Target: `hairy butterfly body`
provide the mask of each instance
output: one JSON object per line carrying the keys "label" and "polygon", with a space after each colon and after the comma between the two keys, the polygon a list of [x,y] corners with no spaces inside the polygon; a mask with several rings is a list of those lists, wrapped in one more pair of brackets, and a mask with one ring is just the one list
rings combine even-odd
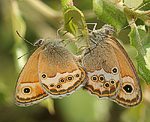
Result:
{"label": "hairy butterfly body", "polygon": [[82,59],[82,66],[86,69],[88,80],[85,86],[85,87],[90,93],[95,95],[99,97],[100,98],[109,98],[119,104],[125,107],[129,107],[134,106],[140,103],[142,98],[141,87],[140,89],[139,79],[137,75],[134,67],[129,57],[124,49],[118,41],[112,35],[114,31],[112,27],[108,25],[103,25],[102,29],[91,31],[90,36],[91,47],[87,49],[86,50]]}

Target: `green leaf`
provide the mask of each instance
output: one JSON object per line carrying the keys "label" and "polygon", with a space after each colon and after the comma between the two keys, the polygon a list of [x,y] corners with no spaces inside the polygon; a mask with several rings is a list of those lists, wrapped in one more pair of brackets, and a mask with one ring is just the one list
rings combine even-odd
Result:
{"label": "green leaf", "polygon": [[64,13],[64,22],[65,20],[64,26],[64,30],[65,30],[73,34],[77,40],[75,43],[77,47],[79,50],[83,49],[88,46],[89,46],[88,37],[88,31],[85,20],[83,13],[77,8],[73,5],[73,1],[71,0],[62,0],[62,4]]}
{"label": "green leaf", "polygon": [[146,49],[146,53],[144,57],[146,65],[146,68],[150,70],[150,44],[148,49],[147,47]]}
{"label": "green leaf", "polygon": [[126,18],[124,14],[119,8],[119,7],[116,6],[116,4],[111,2],[112,1],[106,0],[93,0],[93,9],[96,14],[100,20],[106,23],[110,24],[116,28],[118,32],[125,26],[126,22]]}
{"label": "green leaf", "polygon": [[[150,64],[149,56],[148,56],[149,54],[150,42],[144,41],[147,40],[149,36],[147,35],[150,35],[149,33],[146,33],[146,30],[145,32],[143,28],[142,30],[141,26],[137,27],[134,23],[133,25],[135,26],[132,26],[131,31],[129,35],[131,44],[136,48],[138,52],[138,56],[136,58],[138,67],[138,71],[139,73],[147,83],[150,83],[150,69],[148,68]],[[147,38],[147,39],[145,38],[146,36]]]}

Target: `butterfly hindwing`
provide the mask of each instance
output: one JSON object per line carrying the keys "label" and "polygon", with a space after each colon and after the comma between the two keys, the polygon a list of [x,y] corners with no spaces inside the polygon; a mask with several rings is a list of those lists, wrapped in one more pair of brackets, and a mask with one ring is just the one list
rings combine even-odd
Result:
{"label": "butterfly hindwing", "polygon": [[75,61],[73,55],[67,50],[63,47],[61,46],[48,44],[45,48],[45,50],[44,52],[40,54],[39,61],[39,68],[38,66],[39,73],[39,77],[41,80],[42,85],[45,90],[54,98],[65,96],[65,95],[70,94],[78,88],[84,83],[85,74],[84,70],[80,67],[78,65]]}
{"label": "butterfly hindwing", "polygon": [[96,47],[92,45],[90,50],[88,49],[87,51],[91,51],[85,55],[83,59],[82,64],[85,68],[87,73],[88,79],[88,80],[85,87],[88,90],[93,94],[94,94],[101,98],[102,97],[113,97],[116,93],[120,84],[120,76],[118,71],[116,72],[114,72],[115,68],[116,70],[120,70],[118,68],[119,66],[117,60],[116,60],[114,51],[112,47],[108,43],[100,42]]}

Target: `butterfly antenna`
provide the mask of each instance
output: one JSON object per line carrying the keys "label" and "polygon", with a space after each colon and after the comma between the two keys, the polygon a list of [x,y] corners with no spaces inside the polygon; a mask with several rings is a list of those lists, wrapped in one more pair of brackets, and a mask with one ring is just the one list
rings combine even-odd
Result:
{"label": "butterfly antenna", "polygon": [[18,59],[18,60],[27,55],[28,54],[30,53],[26,53],[24,54],[16,59]]}
{"label": "butterfly antenna", "polygon": [[135,23],[134,19],[133,21],[126,26],[121,29],[120,31],[124,30],[128,27]]}
{"label": "butterfly antenna", "polygon": [[30,53],[34,50],[36,50],[34,49],[32,50],[31,50],[28,52],[17,58],[18,60]]}
{"label": "butterfly antenna", "polygon": [[34,46],[33,44],[26,39],[22,37],[18,31],[16,31],[17,35],[26,42],[31,45]]}
{"label": "butterfly antenna", "polygon": [[88,25],[94,25],[92,30],[88,29],[89,31],[90,32],[95,31],[97,26],[97,23],[85,23]]}

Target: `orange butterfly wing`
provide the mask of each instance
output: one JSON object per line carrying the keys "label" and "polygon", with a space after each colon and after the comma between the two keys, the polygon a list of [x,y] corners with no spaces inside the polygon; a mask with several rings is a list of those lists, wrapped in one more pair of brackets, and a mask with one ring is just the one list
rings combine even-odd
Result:
{"label": "orange butterfly wing", "polygon": [[111,38],[109,42],[113,47],[119,64],[121,77],[122,79],[120,89],[117,94],[115,100],[114,98],[115,102],[116,102],[126,107],[128,107],[136,105],[140,103],[142,98],[142,94],[141,90],[138,76],[137,76],[135,68],[126,52],[122,46],[115,38]]}
{"label": "orange butterfly wing", "polygon": [[139,80],[134,67],[126,52],[120,43],[114,38],[112,36],[113,31],[114,31],[110,25],[105,25],[101,28],[103,29],[95,30],[88,35],[90,36],[91,46],[89,50],[87,49],[85,54],[82,60],[82,64],[84,68],[85,68],[87,72],[88,80],[85,86],[85,88],[93,94],[96,95],[101,98],[106,97],[111,99],[112,100],[125,107],[130,107],[138,104],[141,102],[142,96]]}
{"label": "orange butterfly wing", "polygon": [[78,65],[75,61],[72,54],[65,49],[64,47],[56,45],[54,46],[50,44],[48,44],[45,48],[45,52],[41,53],[39,59],[39,76],[42,82],[43,88],[46,89],[47,92],[50,93],[51,97],[55,98],[64,96],[70,94],[77,89],[81,87],[84,82],[85,74],[84,70],[80,67]]}
{"label": "orange butterfly wing", "polygon": [[117,60],[115,57],[115,54],[113,49],[111,45],[107,43],[103,42],[100,42],[96,47],[94,44],[83,58],[82,63],[83,66],[86,70],[88,78],[88,80],[85,86],[85,88],[93,94],[96,95],[101,98],[106,97],[113,97],[115,96],[120,84],[120,77],[119,72],[115,73],[112,72],[113,69],[117,67],[119,67]]}
{"label": "orange butterfly wing", "polygon": [[41,85],[39,79],[38,72],[38,68],[39,54],[40,54],[42,50],[41,47],[37,49],[30,57],[22,71],[19,77],[16,88],[16,95],[15,93],[16,104],[22,106],[28,106],[38,102],[43,99],[47,97],[49,95],[47,94],[46,94]]}

